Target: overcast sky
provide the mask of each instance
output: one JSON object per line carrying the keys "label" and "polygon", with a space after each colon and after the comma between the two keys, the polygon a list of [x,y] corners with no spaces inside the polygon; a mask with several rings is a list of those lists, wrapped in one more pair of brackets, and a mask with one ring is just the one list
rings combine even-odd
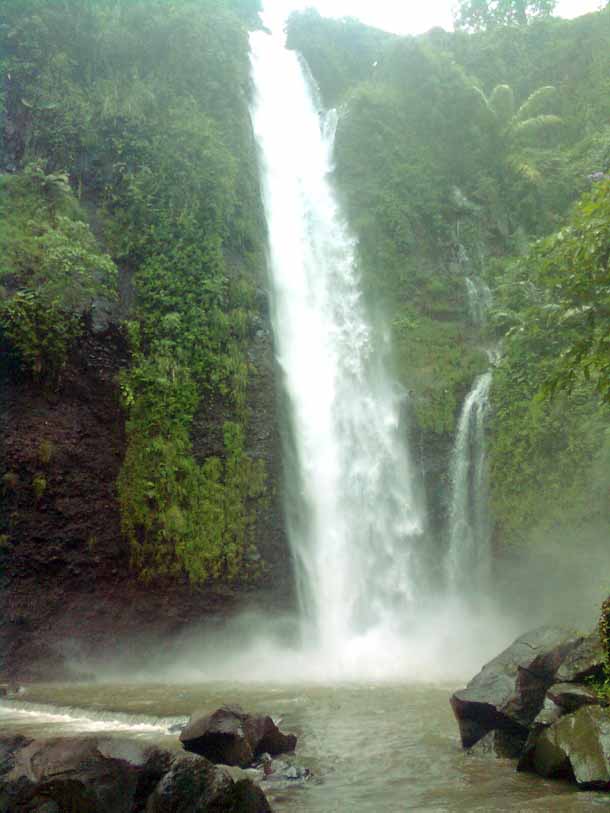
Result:
{"label": "overcast sky", "polygon": [[[267,9],[271,3],[290,9],[309,6],[315,6],[324,16],[350,16],[355,17],[371,25],[400,33],[421,33],[435,26],[450,28],[452,24],[452,10],[455,0],[266,0]],[[605,0],[559,0],[556,15],[564,17],[575,17],[598,9],[605,4]]]}

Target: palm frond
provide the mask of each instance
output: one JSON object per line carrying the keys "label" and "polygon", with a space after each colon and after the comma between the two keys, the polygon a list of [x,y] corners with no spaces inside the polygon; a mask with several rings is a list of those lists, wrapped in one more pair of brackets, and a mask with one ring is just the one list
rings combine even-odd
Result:
{"label": "palm frond", "polygon": [[488,101],[489,106],[496,116],[500,124],[507,126],[513,117],[515,112],[515,99],[513,90],[509,85],[503,84],[495,87]]}
{"label": "palm frond", "polygon": [[544,133],[562,124],[563,120],[559,116],[547,114],[548,115],[539,115],[513,124],[510,129],[511,138],[522,143],[526,142],[531,144],[540,136]]}
{"label": "palm frond", "polygon": [[549,108],[557,98],[558,92],[554,86],[542,86],[532,93],[520,107],[515,116],[515,119],[520,122],[533,118],[546,111],[548,112]]}

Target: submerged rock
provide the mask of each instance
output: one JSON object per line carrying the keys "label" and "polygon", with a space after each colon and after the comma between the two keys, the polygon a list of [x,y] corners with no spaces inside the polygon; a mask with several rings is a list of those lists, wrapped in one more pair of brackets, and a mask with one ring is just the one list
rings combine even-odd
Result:
{"label": "submerged rock", "polygon": [[550,727],[541,732],[536,742],[531,759],[531,766],[534,771],[544,777],[572,776],[581,788],[588,789],[610,790],[610,715],[608,711],[597,706],[587,706],[574,713],[564,717]]}
{"label": "submerged rock", "polygon": [[293,735],[283,735],[270,717],[250,715],[246,713],[238,706],[224,706],[211,714],[195,713],[180,735],[180,740],[186,750],[205,757],[214,763],[232,766],[247,767],[261,754],[268,753],[273,756],[292,751],[296,748],[297,737]]}
{"label": "submerged rock", "polygon": [[524,744],[528,736],[529,728],[542,708],[547,690],[555,681],[555,677],[562,663],[582,642],[583,638],[573,631],[551,627],[541,627],[522,636],[496,658],[486,665],[464,689],[454,693],[450,702],[458,723],[463,746],[469,749],[491,731],[500,730]]}

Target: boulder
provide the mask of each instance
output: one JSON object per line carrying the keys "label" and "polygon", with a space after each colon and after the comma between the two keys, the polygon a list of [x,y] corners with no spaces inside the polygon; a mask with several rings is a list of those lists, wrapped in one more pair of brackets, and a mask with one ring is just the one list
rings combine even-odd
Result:
{"label": "boulder", "polygon": [[293,735],[285,735],[281,733],[271,718],[267,716],[258,716],[246,714],[239,706],[224,706],[211,714],[195,713],[179,736],[185,750],[198,754],[217,764],[246,767],[259,755],[266,752],[272,755],[293,751],[296,746],[297,738]]}
{"label": "boulder", "polygon": [[556,678],[558,682],[565,683],[574,682],[579,684],[589,678],[602,678],[604,669],[604,652],[599,633],[596,631],[585,637],[566,657],[557,671]]}
{"label": "boulder", "polygon": [[514,736],[511,732],[500,730],[493,730],[487,734],[468,750],[468,754],[477,757],[488,758],[515,759],[519,757],[522,751],[523,745],[523,740],[522,736]]}
{"label": "boulder", "polygon": [[466,688],[455,693],[451,699],[451,705],[458,722],[462,743],[465,748],[471,748],[490,731],[501,730],[525,744],[530,726],[542,708],[547,690],[556,682],[555,677],[560,666],[565,660],[582,642],[583,638],[573,631],[552,627],[543,627],[523,635],[497,657],[485,666]]}
{"label": "boulder", "polygon": [[572,776],[582,789],[610,790],[610,715],[607,710],[598,706],[585,706],[576,712],[563,717],[556,723],[542,731],[537,738],[531,761],[532,770],[544,777]]}
{"label": "boulder", "polygon": [[586,705],[602,705],[603,702],[594,690],[584,685],[576,683],[558,683],[551,686],[547,692],[546,696],[555,706],[560,708],[563,714],[571,713]]}
{"label": "boulder", "polygon": [[271,813],[271,809],[263,792],[248,779],[233,780],[228,770],[214,765],[205,759],[194,755],[184,755],[176,758],[170,769],[163,777],[149,798],[145,809],[146,813]]}
{"label": "boulder", "polygon": [[90,738],[59,738],[29,742],[12,753],[12,768],[3,777],[3,789],[16,808],[39,809],[38,800],[58,805],[61,810],[77,810],[83,813],[100,813],[111,810],[115,813],[130,813],[137,800],[146,798],[171,763],[171,755],[151,746],[144,746],[134,741]]}
{"label": "boulder", "polygon": [[263,792],[248,779],[233,780],[228,771],[194,755],[177,755],[133,740],[108,738],[58,738],[46,741],[29,741],[19,737],[0,739],[0,810],[10,813],[21,811],[32,813],[139,813],[268,813],[270,809]]}

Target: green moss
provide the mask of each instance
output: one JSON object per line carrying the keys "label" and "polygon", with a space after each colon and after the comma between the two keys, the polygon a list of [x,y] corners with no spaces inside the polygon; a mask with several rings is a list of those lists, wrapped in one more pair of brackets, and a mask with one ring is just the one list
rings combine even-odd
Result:
{"label": "green moss", "polygon": [[32,487],[37,501],[41,499],[44,495],[46,491],[47,487],[47,479],[43,474],[39,473],[33,477],[32,482]]}

